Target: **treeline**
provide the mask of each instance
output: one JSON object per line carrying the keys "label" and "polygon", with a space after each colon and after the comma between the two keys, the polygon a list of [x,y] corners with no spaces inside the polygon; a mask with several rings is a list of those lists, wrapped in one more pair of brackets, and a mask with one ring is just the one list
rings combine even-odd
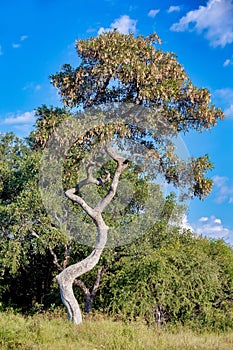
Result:
{"label": "treeline", "polygon": [[[158,221],[149,230],[129,244],[105,250],[99,264],[81,279],[75,281],[77,297],[85,312],[98,311],[113,315],[124,320],[135,320],[140,317],[150,323],[175,323],[215,329],[224,329],[233,327],[233,250],[222,240],[212,240],[195,236],[191,231],[181,229],[177,226],[168,227],[168,215],[176,206],[175,197],[169,196],[165,201],[164,209]],[[53,225],[47,215],[43,206],[38,188],[39,166],[41,153],[32,146],[34,141],[32,135],[27,141],[18,139],[14,134],[7,134],[0,137],[0,199],[0,301],[2,310],[12,307],[26,313],[30,313],[61,305],[59,293],[55,279],[56,274],[70,264],[83,259],[90,253],[92,249],[73,240],[68,240],[67,236]]]}

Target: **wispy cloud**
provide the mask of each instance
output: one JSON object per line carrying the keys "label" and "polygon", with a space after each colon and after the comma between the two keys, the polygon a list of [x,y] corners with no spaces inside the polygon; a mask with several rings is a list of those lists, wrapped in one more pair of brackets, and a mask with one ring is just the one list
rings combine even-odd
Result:
{"label": "wispy cloud", "polygon": [[29,38],[28,37],[27,35],[23,35],[20,37],[20,41],[24,41]]}
{"label": "wispy cloud", "polygon": [[223,66],[226,67],[232,65],[233,65],[233,56],[230,58],[228,58],[224,61]]}
{"label": "wispy cloud", "polygon": [[212,178],[214,183],[215,189],[214,193],[215,197],[215,202],[219,204],[226,202],[230,204],[233,203],[233,184],[231,184],[229,178],[225,176],[219,176],[217,175]]}
{"label": "wispy cloud", "polygon": [[201,6],[196,10],[190,11],[184,16],[178,22],[173,24],[170,29],[177,32],[182,32],[187,30],[191,30],[195,31],[199,34],[204,32],[205,38],[209,41],[211,46],[215,47],[219,46],[224,47],[224,46],[233,42],[233,4],[232,0],[209,0],[206,6]]}
{"label": "wispy cloud", "polygon": [[224,113],[227,118],[233,119],[233,103],[231,103],[233,100],[233,89],[229,88],[221,88],[223,89],[218,89],[213,92],[213,96],[216,101],[224,106]]}
{"label": "wispy cloud", "polygon": [[148,12],[148,16],[153,18],[161,11],[159,9],[155,9],[157,10],[153,9]]}
{"label": "wispy cloud", "polygon": [[179,12],[180,10],[180,6],[170,6],[168,10],[166,11],[169,13],[175,12]]}
{"label": "wispy cloud", "polygon": [[214,97],[218,97],[218,98],[222,99],[223,102],[226,102],[230,100],[233,100],[233,89],[231,88],[221,88],[223,89],[218,89],[213,92]]}
{"label": "wispy cloud", "polygon": [[224,110],[225,115],[230,118],[233,119],[233,105],[232,103],[229,107]]}
{"label": "wispy cloud", "polygon": [[194,230],[197,235],[201,235],[210,238],[219,239],[223,239],[228,243],[233,244],[233,231],[223,225],[222,220],[213,215],[209,216],[211,217],[201,217],[195,224],[191,224]]}
{"label": "wispy cloud", "polygon": [[20,114],[11,114],[4,119],[2,123],[6,125],[13,125],[28,124],[32,124],[30,123],[34,122],[34,112],[32,111],[28,112],[27,112]]}
{"label": "wispy cloud", "polygon": [[223,64],[224,67],[229,66],[231,64],[231,60],[230,59],[226,59]]}
{"label": "wispy cloud", "polygon": [[30,83],[29,83],[23,87],[23,89],[24,91],[29,90],[33,91],[37,92],[35,91],[40,91],[42,87],[40,87],[42,86],[33,82],[32,82]]}
{"label": "wispy cloud", "polygon": [[[21,45],[20,43],[13,43],[12,46],[15,50],[16,49],[22,46]],[[21,42],[26,41],[24,40],[28,39],[28,36],[26,35],[22,35],[19,40]]]}
{"label": "wispy cloud", "polygon": [[12,46],[12,47],[16,49],[20,47],[22,45],[13,43]]}
{"label": "wispy cloud", "polygon": [[114,22],[110,24],[110,28],[106,28],[102,27],[98,30],[98,35],[102,34],[103,32],[112,31],[117,28],[119,32],[123,34],[128,34],[131,32],[135,33],[136,32],[136,28],[137,20],[131,19],[128,15],[124,15],[119,18],[115,19],[115,21]]}
{"label": "wispy cloud", "polygon": [[0,44],[0,56],[4,55],[3,54],[2,46]]}

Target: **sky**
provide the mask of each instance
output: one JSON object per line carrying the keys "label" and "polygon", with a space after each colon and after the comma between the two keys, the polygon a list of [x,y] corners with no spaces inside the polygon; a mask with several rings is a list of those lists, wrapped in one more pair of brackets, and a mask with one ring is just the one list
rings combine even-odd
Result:
{"label": "sky", "polygon": [[141,1],[137,0],[84,0],[0,0],[0,132],[12,131],[21,137],[27,136],[35,123],[34,109],[44,104],[60,106],[60,100],[56,90],[50,83],[49,76],[59,71],[65,62],[77,67],[79,61],[74,48],[75,40],[98,36],[104,31],[116,28],[121,32],[126,34],[132,32],[136,35],[147,35],[156,32],[162,40],[162,50],[176,53],[178,61],[183,65],[191,80],[196,86],[208,88],[211,93],[213,103],[222,108],[226,117],[215,128],[200,134],[191,132],[183,138],[191,156],[199,156],[208,153],[215,169],[208,175],[214,180],[214,187],[210,196],[203,201],[196,199],[191,201],[183,224],[191,227],[199,234],[215,238],[224,238],[228,243],[233,244],[233,134],[233,0],[227,0],[152,0]]}

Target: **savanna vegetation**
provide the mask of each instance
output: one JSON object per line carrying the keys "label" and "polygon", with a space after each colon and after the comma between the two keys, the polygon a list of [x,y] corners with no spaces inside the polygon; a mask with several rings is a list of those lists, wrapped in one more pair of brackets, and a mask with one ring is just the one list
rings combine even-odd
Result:
{"label": "savanna vegetation", "polygon": [[183,327],[174,328],[168,327],[164,327],[160,329],[155,327],[148,327],[141,322],[127,323],[117,320],[111,319],[107,319],[97,315],[91,319],[86,320],[79,326],[67,322],[65,315],[58,311],[54,313],[24,317],[21,315],[10,312],[6,313],[0,313],[0,347],[2,350],[11,349],[29,350],[33,349],[38,350],[63,350],[67,349],[72,350],[80,349],[85,350],[100,350],[104,349],[109,350],[152,350],[156,349],[167,350],[213,350],[217,349],[222,350],[227,350],[232,348],[233,340],[232,332],[220,333],[193,331]]}
{"label": "savanna vegetation", "polygon": [[[205,176],[212,167],[207,155],[189,159],[188,166],[176,153],[172,142],[167,142],[167,132],[174,135],[194,129],[199,132],[211,128],[224,116],[221,111],[211,104],[209,91],[194,86],[173,53],[164,53],[157,47],[159,40],[156,35],[135,38],[131,35],[124,35],[115,31],[86,40],[77,40],[77,50],[82,62],[77,69],[65,64],[60,72],[51,77],[52,82],[60,91],[65,107],[61,108],[42,106],[36,109],[36,126],[27,139],[22,140],[11,133],[0,135],[0,272],[1,332],[0,343],[2,348],[21,349],[64,349],[69,337],[70,350],[78,343],[82,349],[155,349],[228,349],[233,340],[230,335],[207,336],[205,332],[229,332],[233,327],[233,249],[223,241],[207,239],[181,227],[183,207],[174,193],[164,196],[159,185],[154,182],[157,173],[176,188],[184,188],[188,194],[202,199],[211,192],[212,181]],[[71,120],[78,120],[81,132],[64,156],[62,178],[65,195],[56,193],[56,179],[49,169],[43,169],[46,179],[41,179],[42,160],[51,135],[55,138],[55,152],[69,140],[72,124]],[[145,202],[153,188],[153,208],[160,211],[153,223],[141,234],[134,235],[134,230],[127,231],[127,225],[137,221],[146,211]],[[82,237],[66,233],[73,230],[73,223],[57,204],[61,198],[72,206],[72,211],[81,219]],[[65,322],[59,311],[45,312],[50,309],[59,310],[61,303],[57,281],[70,319],[76,323],[82,323],[79,305],[85,316],[85,323],[78,328]],[[143,156],[146,160],[146,168],[140,168],[130,156],[136,151],[130,146],[132,142],[149,150]],[[122,207],[120,200],[119,187],[120,180],[132,184],[130,201]],[[98,124],[94,123],[90,129],[81,129],[83,114],[89,107],[98,117]],[[148,126],[152,125],[156,130],[158,111],[166,126],[154,134]],[[56,214],[51,218],[44,205],[44,195]],[[70,123],[65,135],[56,130],[65,121]],[[117,244],[122,238],[122,232],[132,235],[133,239],[125,240],[125,244]],[[108,156],[100,165],[98,145]],[[51,164],[56,168],[57,152],[49,154]],[[85,244],[79,238],[95,237],[93,243]],[[111,120],[111,124],[103,123],[101,118],[104,112]],[[113,244],[105,246],[109,226],[109,239]],[[137,124],[135,115],[142,122],[146,118],[146,124]],[[91,232],[82,228],[93,223]],[[118,115],[114,124],[113,111],[123,115]],[[123,114],[132,117],[126,124]],[[129,107],[121,109],[122,102]],[[127,187],[121,191],[127,194]],[[112,210],[105,211],[108,205]],[[93,158],[87,158],[92,152]]]}

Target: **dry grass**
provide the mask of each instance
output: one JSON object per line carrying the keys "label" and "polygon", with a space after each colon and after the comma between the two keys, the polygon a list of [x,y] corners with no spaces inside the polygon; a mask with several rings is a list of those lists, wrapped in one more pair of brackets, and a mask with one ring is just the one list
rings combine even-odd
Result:
{"label": "dry grass", "polygon": [[138,322],[129,324],[126,324],[120,321],[114,321],[109,319],[99,318],[84,321],[82,325],[76,326],[70,323],[62,316],[57,317],[49,315],[36,315],[32,317],[24,317],[10,313],[0,313],[0,349],[44,350],[97,350],[153,350],[157,349],[162,350],[228,350],[233,349],[233,333],[218,334],[214,333],[207,333],[199,334],[184,328],[169,330],[150,328]]}

